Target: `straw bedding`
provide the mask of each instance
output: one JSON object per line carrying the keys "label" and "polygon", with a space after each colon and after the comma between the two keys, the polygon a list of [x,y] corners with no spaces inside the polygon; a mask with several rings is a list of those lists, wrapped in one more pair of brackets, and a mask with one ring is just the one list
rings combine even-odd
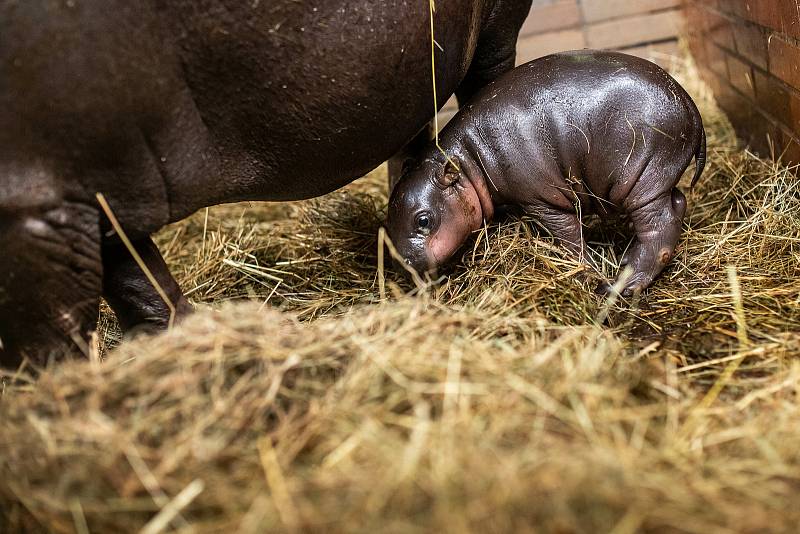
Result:
{"label": "straw bedding", "polygon": [[[631,301],[609,301],[594,294],[580,267],[528,220],[511,216],[475,235],[456,270],[438,284],[415,287],[378,258],[378,231],[386,205],[383,170],[341,191],[317,200],[277,206],[256,204],[212,208],[163,231],[158,239],[174,272],[200,311],[170,333],[120,342],[111,315],[101,314],[99,348],[87,359],[44,370],[35,379],[28,368],[4,376],[0,415],[0,530],[73,532],[170,531],[472,531],[793,531],[800,522],[800,429],[797,396],[800,391],[800,190],[794,170],[739,149],[730,127],[689,64],[676,62],[675,73],[697,100],[708,129],[709,161],[705,175],[688,197],[690,206],[677,259],[646,295]],[[586,228],[606,276],[612,276],[627,242],[624,225]]]}

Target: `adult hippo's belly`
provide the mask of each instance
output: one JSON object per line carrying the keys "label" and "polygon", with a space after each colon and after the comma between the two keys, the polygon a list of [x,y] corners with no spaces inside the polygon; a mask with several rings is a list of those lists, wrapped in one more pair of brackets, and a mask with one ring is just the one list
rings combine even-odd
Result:
{"label": "adult hippo's belly", "polygon": [[[301,2],[285,0],[193,0],[125,2],[118,0],[64,2],[11,0],[0,6],[0,248],[0,363],[13,364],[26,354],[39,361],[89,334],[102,292],[127,329],[144,323],[163,327],[174,310],[179,314],[190,310],[148,234],[205,206],[244,200],[291,200],[317,196],[339,188],[401,151],[433,117],[429,2],[400,0]],[[513,66],[516,36],[532,0],[454,0],[438,3],[435,21],[438,103],[455,92],[461,100]],[[102,192],[170,301],[164,302],[113,234],[94,197]]]}
{"label": "adult hippo's belly", "polygon": [[[282,200],[305,198],[324,194],[347,183],[391,157],[433,118],[428,2],[379,1],[375,2],[334,1],[330,2],[285,2],[281,10],[262,9],[258,18],[247,12],[231,14],[224,33],[215,18],[176,10],[174,18],[183,18],[183,26],[192,28],[178,43],[185,77],[204,122],[215,135],[222,158],[237,165],[251,159],[254,167],[222,169],[240,181],[232,199],[252,198]],[[437,86],[443,99],[453,93],[467,74],[491,5],[461,0],[440,3],[435,34],[444,51],[437,54]],[[510,42],[503,52],[512,54],[514,42]],[[507,56],[491,59],[503,63]]]}

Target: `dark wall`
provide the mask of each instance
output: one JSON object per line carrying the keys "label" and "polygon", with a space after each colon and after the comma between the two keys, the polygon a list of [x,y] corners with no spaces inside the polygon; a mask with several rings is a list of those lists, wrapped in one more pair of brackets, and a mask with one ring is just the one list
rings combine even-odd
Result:
{"label": "dark wall", "polygon": [[720,105],[728,114],[742,139],[757,151],[765,155],[782,155],[787,162],[800,163],[800,8],[795,0],[684,0],[684,12],[691,51],[701,69],[701,73],[711,86]]}

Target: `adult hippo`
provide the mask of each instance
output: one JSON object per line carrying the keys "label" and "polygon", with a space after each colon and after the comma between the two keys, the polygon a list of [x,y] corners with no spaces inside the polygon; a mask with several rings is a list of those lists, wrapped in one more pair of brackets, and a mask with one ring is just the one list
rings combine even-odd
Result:
{"label": "adult hippo", "polygon": [[[179,316],[191,309],[148,235],[208,205],[248,200],[296,200],[320,195],[341,187],[400,152],[433,118],[429,1],[163,0],[8,0],[0,4],[0,358],[0,365],[14,365],[25,355],[38,362],[83,345],[96,324],[98,299],[105,296],[126,330],[145,323],[166,326],[171,311],[113,231],[95,196],[101,192]],[[454,92],[462,100],[514,65],[516,37],[532,0],[440,0],[435,18],[436,82],[441,104]]]}

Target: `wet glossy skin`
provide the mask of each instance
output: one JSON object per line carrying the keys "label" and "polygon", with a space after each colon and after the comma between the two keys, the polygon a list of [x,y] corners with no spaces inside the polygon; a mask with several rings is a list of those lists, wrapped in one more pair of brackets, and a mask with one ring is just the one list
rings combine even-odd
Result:
{"label": "wet glossy skin", "polygon": [[[687,201],[676,185],[693,158],[698,159],[693,184],[702,172],[705,159],[705,136],[700,114],[689,96],[669,75],[653,63],[620,53],[581,51],[548,56],[519,67],[483,88],[452,120],[442,132],[439,141],[452,164],[433,146],[429,146],[416,165],[400,179],[390,201],[387,231],[406,261],[419,271],[435,270],[452,258],[469,234],[492,216],[495,206],[520,205],[567,247],[586,262],[580,217],[593,213],[603,217],[621,214],[629,215],[637,236],[622,262],[631,266],[634,274],[624,287],[624,295],[647,287],[671,259],[679,238]],[[420,217],[430,225],[420,227]]]}
{"label": "wet glossy skin", "polygon": [[[249,199],[281,200],[308,198],[339,188],[401,151],[433,116],[428,2],[397,0],[353,1],[234,0],[102,1],[7,0],[0,5],[0,259],[0,365],[13,365],[25,353],[40,362],[68,345],[82,346],[94,325],[102,292],[128,328],[143,324],[165,326],[168,309],[110,229],[94,198],[101,191],[180,314],[190,308],[148,235],[204,206]],[[436,80],[441,104],[455,91],[462,100],[513,66],[517,34],[532,0],[454,0],[438,4],[435,33],[438,43]]]}

